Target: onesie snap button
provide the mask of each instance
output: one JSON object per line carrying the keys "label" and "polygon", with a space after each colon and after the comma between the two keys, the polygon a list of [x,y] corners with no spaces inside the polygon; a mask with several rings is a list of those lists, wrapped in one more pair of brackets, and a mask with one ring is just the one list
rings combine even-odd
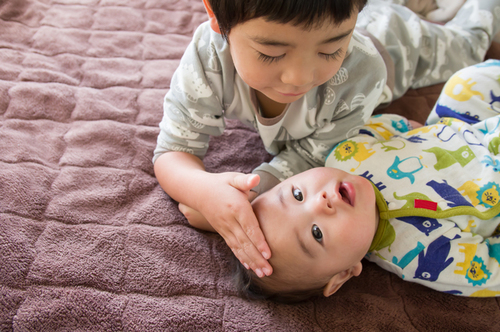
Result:
{"label": "onesie snap button", "polygon": [[438,201],[438,206],[443,210],[448,208],[447,202],[445,201],[440,201],[439,203]]}

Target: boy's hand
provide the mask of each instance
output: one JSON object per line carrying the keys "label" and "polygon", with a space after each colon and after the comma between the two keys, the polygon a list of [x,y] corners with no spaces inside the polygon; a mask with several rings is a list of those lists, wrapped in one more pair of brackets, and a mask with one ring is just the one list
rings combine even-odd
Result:
{"label": "boy's hand", "polygon": [[188,219],[192,225],[199,228],[196,223],[202,218],[206,218],[211,227],[222,236],[235,255],[246,268],[250,268],[260,277],[272,274],[272,268],[266,259],[270,258],[270,250],[249,201],[255,197],[255,193],[250,191],[253,187],[257,186],[260,180],[259,175],[252,175],[232,172],[228,173],[213,174],[217,184],[213,184],[212,188],[217,188],[210,192],[210,196],[202,205],[201,213],[184,206],[180,206],[182,212],[188,215]]}
{"label": "boy's hand", "polygon": [[207,173],[201,158],[188,153],[172,151],[161,155],[154,163],[155,174],[161,186],[171,198],[201,213],[205,220],[201,220],[199,224],[191,224],[200,229],[216,231],[222,236],[235,255],[245,267],[250,268],[260,276],[272,274],[272,268],[267,260],[271,255],[270,250],[248,199],[255,194],[249,190],[258,185],[261,178],[257,175],[249,175],[235,172],[221,173]]}

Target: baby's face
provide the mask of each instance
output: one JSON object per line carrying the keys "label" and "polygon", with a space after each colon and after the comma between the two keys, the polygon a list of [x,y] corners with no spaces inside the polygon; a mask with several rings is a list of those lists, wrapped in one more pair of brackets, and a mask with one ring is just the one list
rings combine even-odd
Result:
{"label": "baby's face", "polygon": [[271,264],[276,272],[282,269],[293,275],[294,280],[299,280],[303,283],[327,279],[338,273],[360,262],[369,249],[378,225],[378,214],[376,206],[374,189],[367,179],[332,168],[314,168],[284,181],[269,191],[257,197],[252,204],[272,253]]}

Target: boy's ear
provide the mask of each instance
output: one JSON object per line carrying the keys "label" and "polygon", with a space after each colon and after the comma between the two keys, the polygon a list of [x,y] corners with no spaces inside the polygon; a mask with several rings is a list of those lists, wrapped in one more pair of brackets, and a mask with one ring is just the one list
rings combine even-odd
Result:
{"label": "boy's ear", "polygon": [[221,34],[221,32],[215,16],[208,1],[209,0],[203,0],[204,5],[209,17],[211,29],[215,32]]}
{"label": "boy's ear", "polygon": [[358,262],[353,266],[347,269],[336,274],[329,280],[328,284],[323,288],[323,294],[326,298],[330,296],[340,289],[340,287],[352,277],[355,276],[359,276],[362,270],[362,263]]}

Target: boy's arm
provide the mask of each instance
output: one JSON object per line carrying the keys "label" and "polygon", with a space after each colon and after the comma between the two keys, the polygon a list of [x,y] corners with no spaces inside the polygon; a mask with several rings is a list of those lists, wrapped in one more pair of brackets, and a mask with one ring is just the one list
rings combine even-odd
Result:
{"label": "boy's arm", "polygon": [[206,223],[201,223],[196,227],[207,230],[214,230],[222,236],[237,258],[244,264],[261,276],[272,274],[272,268],[264,257],[269,258],[271,253],[248,199],[248,191],[258,183],[258,177],[235,172],[219,173],[212,173],[206,172],[202,161],[197,157],[188,153],[180,152],[167,152],[158,157],[154,164],[156,177],[164,190],[173,199],[200,212],[206,219]]}
{"label": "boy's arm", "polygon": [[188,46],[175,73],[172,78],[171,87],[164,100],[164,115],[160,125],[160,132],[153,160],[158,181],[164,190],[175,200],[200,212],[207,220],[207,224],[199,224],[200,228],[207,229],[212,228],[221,235],[240,261],[255,270],[267,269],[270,275],[272,270],[269,264],[259,252],[265,253],[270,258],[270,251],[248,200],[247,194],[235,187],[241,179],[241,173],[227,173],[215,174],[206,172],[202,160],[208,148],[210,136],[220,136],[225,128],[224,115],[225,103],[231,103],[232,98],[231,93],[234,89],[234,69],[227,46],[220,35],[213,32],[208,23],[204,23],[195,31],[192,42]]}

